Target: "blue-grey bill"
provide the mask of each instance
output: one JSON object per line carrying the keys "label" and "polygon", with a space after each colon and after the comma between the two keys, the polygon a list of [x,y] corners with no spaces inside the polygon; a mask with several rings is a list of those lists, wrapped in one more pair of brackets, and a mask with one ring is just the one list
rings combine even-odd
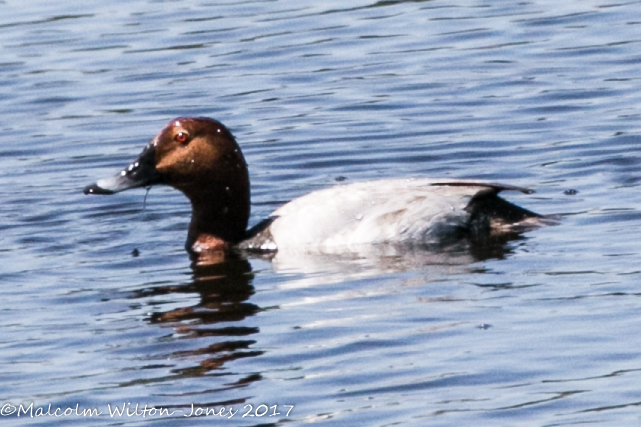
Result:
{"label": "blue-grey bill", "polygon": [[148,144],[138,158],[126,168],[116,175],[111,177],[102,179],[84,188],[84,194],[112,194],[134,188],[147,187],[156,184],[162,183],[162,179],[155,167],[155,148],[152,144]]}

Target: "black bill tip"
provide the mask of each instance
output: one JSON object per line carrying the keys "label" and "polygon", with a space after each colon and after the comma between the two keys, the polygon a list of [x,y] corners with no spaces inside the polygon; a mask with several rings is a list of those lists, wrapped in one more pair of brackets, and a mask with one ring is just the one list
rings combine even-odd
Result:
{"label": "black bill tip", "polygon": [[108,195],[115,194],[115,192],[111,190],[105,189],[101,187],[96,184],[92,184],[87,186],[83,189],[84,194],[86,195],[91,194]]}

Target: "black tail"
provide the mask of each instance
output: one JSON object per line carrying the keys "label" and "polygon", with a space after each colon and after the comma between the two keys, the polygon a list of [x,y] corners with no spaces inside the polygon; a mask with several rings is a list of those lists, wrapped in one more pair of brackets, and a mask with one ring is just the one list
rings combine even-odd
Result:
{"label": "black tail", "polygon": [[521,232],[541,224],[535,219],[543,219],[543,216],[513,204],[499,197],[496,192],[481,192],[472,198],[465,210],[471,214],[468,223],[468,229],[473,236],[477,237],[501,234],[509,234]]}

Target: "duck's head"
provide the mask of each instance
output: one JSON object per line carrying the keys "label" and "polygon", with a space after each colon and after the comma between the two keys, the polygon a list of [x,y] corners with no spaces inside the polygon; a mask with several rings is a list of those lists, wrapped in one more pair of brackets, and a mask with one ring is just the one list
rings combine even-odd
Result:
{"label": "duck's head", "polygon": [[138,158],[115,176],[100,180],[84,189],[84,194],[112,194],[129,189],[164,184],[169,185],[183,192],[191,200],[193,212],[186,246],[189,251],[196,252],[213,249],[226,249],[244,238],[250,211],[250,199],[249,178],[246,164],[240,148],[229,130],[221,122],[208,118],[199,117],[195,118],[178,118],[170,121],[144,149]]}

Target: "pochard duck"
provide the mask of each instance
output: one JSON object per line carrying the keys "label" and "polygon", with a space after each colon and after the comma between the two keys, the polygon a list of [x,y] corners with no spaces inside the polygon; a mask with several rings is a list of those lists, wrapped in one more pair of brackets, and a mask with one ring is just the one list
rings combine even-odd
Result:
{"label": "pochard duck", "polygon": [[499,198],[498,193],[504,190],[514,190],[529,194],[532,190],[514,186],[461,180],[415,179],[387,179],[340,185],[312,192],[280,207],[267,219],[247,231],[250,214],[250,184],[247,166],[240,148],[232,134],[222,123],[207,117],[176,118],[169,122],[145,148],[136,160],[115,176],[100,180],[84,189],[84,194],[112,194],[129,189],[164,184],[180,190],[192,203],[192,215],[185,248],[193,255],[214,251],[226,253],[235,249],[266,251],[300,249],[347,248],[365,244],[413,242],[421,244],[435,244],[465,235],[486,236],[513,232],[539,225],[544,217]]}

